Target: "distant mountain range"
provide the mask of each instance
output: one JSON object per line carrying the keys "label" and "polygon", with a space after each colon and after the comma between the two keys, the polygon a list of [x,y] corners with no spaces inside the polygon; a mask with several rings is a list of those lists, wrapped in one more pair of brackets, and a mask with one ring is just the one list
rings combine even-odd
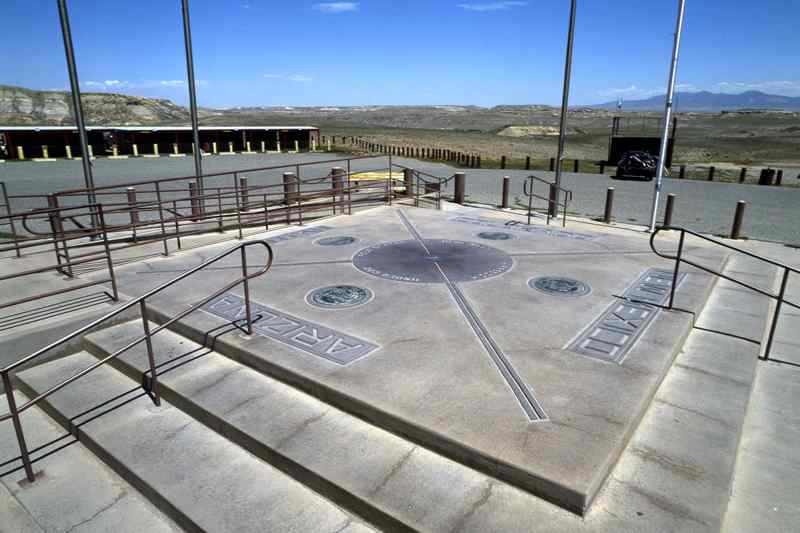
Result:
{"label": "distant mountain range", "polygon": [[[749,91],[738,94],[713,93],[706,91],[700,92],[677,92],[674,99],[676,111],[681,112],[693,111],[698,112],[719,112],[729,110],[758,109],[800,111],[800,97],[792,97],[768,94],[758,91]],[[623,100],[623,110],[630,111],[654,111],[663,110],[666,94],[640,100]],[[613,109],[617,108],[617,101],[596,105],[591,107],[602,109]]]}

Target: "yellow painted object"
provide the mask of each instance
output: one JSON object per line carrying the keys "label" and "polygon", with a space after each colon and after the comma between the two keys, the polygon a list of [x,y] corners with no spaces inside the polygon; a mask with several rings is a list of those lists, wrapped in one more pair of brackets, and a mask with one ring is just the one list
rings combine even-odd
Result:
{"label": "yellow painted object", "polygon": [[88,150],[89,158],[90,160],[94,159],[94,156],[93,149],[92,145],[88,145]]}
{"label": "yellow painted object", "polygon": [[43,145],[42,148],[42,157],[45,159],[49,159],[49,150],[47,145]]}
{"label": "yellow painted object", "polygon": [[132,144],[132,148],[134,157],[138,157],[139,156],[138,147],[136,143]]}
{"label": "yellow painted object", "polygon": [[177,143],[173,143],[173,152],[175,155],[179,154],[178,145]]}
{"label": "yellow painted object", "polygon": [[280,141],[277,141],[277,152],[281,152],[281,145]]}
{"label": "yellow painted object", "polygon": [[70,145],[65,145],[65,149],[66,159],[70,160],[73,158],[72,154],[72,150]]}
{"label": "yellow painted object", "polygon": [[143,157],[148,158],[158,158],[159,156],[159,150],[158,145],[157,143],[153,143],[153,153],[151,154],[144,154]]}
{"label": "yellow painted object", "polygon": [[25,156],[23,147],[21,146],[17,146],[17,155],[19,160],[25,160]]}
{"label": "yellow painted object", "polygon": [[228,145],[228,151],[229,153],[233,153],[234,151],[233,146],[233,142],[229,142]]}
{"label": "yellow painted object", "polygon": [[[371,172],[366,172],[351,174],[350,179],[350,183],[353,188],[358,189],[359,185],[370,185],[374,187],[380,184],[385,186],[385,184],[390,178],[390,173],[387,171],[375,171]],[[405,186],[403,182],[403,173],[392,172],[391,177],[394,181],[394,191],[405,191]]]}
{"label": "yellow painted object", "polygon": [[216,142],[212,142],[212,153],[215,155],[219,154],[218,153],[217,143]]}
{"label": "yellow painted object", "polygon": [[117,145],[113,145],[112,148],[112,154],[115,158],[116,157],[120,154],[118,154],[118,149]]}
{"label": "yellow painted object", "polygon": [[265,153],[266,151],[265,141],[261,141],[260,143],[261,153]]}
{"label": "yellow painted object", "polygon": [[297,153],[299,153],[300,152],[299,141],[294,141],[295,151]]}

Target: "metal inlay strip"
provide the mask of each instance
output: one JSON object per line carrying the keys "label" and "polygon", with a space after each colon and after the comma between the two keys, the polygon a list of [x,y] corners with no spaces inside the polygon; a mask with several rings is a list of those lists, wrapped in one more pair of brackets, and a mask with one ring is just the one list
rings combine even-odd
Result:
{"label": "metal inlay strip", "polygon": [[[520,406],[530,421],[547,421],[548,417],[541,404],[535,397],[533,392],[516,370],[508,357],[498,345],[469,303],[458,285],[450,280],[437,261],[433,261],[456,304],[504,379],[514,394]],[[411,235],[429,253],[422,238],[403,212],[398,210],[399,216]]]}

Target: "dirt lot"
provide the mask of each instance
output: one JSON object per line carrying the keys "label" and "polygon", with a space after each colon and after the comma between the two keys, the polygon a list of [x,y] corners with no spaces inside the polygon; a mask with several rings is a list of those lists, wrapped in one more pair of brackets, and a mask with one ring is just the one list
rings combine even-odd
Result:
{"label": "dirt lot", "polygon": [[[443,148],[481,155],[485,166],[492,166],[504,155],[511,160],[510,166],[521,166],[528,155],[541,166],[557,153],[559,109],[545,106],[502,106],[489,109],[469,106],[425,106],[414,107],[304,108],[285,110],[246,109],[230,110],[223,117],[204,116],[204,124],[231,122],[254,124],[287,124],[310,123],[320,127],[323,135],[360,136],[377,143],[413,147]],[[699,177],[707,173],[708,166],[717,166],[716,180],[736,180],[742,166],[757,169],[769,166],[786,170],[785,183],[792,184],[800,170],[800,112],[767,112],[679,113],[674,163],[684,164]],[[607,157],[610,128],[615,111],[584,108],[569,111],[566,158],[593,161],[603,160]],[[628,113],[624,114],[631,123],[646,122],[650,134],[657,136],[658,113]]]}

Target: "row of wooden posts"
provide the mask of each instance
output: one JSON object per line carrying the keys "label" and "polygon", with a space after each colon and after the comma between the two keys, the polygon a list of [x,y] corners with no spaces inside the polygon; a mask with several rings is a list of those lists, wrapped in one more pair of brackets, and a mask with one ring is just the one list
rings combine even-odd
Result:
{"label": "row of wooden posts", "polygon": [[[440,148],[424,148],[387,145],[372,142],[366,139],[355,137],[342,137],[343,144],[349,144],[373,152],[425,159],[439,160],[456,163],[469,168],[482,168],[481,156]],[[782,186],[784,171],[779,169],[765,168],[760,170],[758,184]],[[580,171],[581,165],[589,164],[595,166],[598,174],[605,174],[607,166],[614,166],[601,162],[591,162],[573,159],[570,166],[565,163],[562,168],[576,173]],[[677,168],[677,179],[685,179],[687,175],[687,165],[683,164]],[[739,183],[745,182],[751,169],[742,166],[739,173]],[[710,166],[707,171],[706,181],[714,181],[717,173],[716,167]],[[499,164],[500,169],[507,169],[509,159],[504,155],[500,157]],[[532,157],[526,156],[523,170],[532,170]],[[550,157],[548,170],[554,172],[556,165],[556,158]],[[800,174],[796,177],[800,180]]]}
{"label": "row of wooden posts", "polygon": [[[739,200],[737,203],[729,236],[732,240],[741,238],[741,233],[747,202]],[[602,221],[607,224],[611,224],[614,218],[613,216],[615,188],[610,186],[607,191]],[[661,225],[665,227],[672,227],[675,203],[677,196],[671,193],[667,195],[663,221]],[[507,210],[510,206],[510,176],[503,176],[501,183],[501,200],[500,207]],[[461,173],[461,194],[455,193],[455,201],[460,204],[464,204],[464,175]],[[551,190],[550,198],[554,197]],[[458,182],[456,189],[458,192]]]}
{"label": "row of wooden posts", "polygon": [[[259,149],[252,146],[248,140],[245,144],[245,151],[235,152],[233,142],[227,142],[228,151],[220,151],[216,142],[211,142],[211,152],[204,155],[224,155],[270,153],[278,153],[282,152],[280,141],[278,141],[276,150],[267,150],[265,141],[261,141]],[[132,153],[130,157],[138,157],[151,158],[162,157],[158,143],[152,143],[152,152],[140,151],[137,144],[131,144]],[[30,158],[34,161],[54,161],[55,159],[50,157],[49,145],[41,145],[41,157]],[[180,152],[179,143],[172,143],[172,152],[166,155],[170,157],[184,157],[188,154]],[[110,159],[127,159],[130,155],[120,155],[117,145],[112,145]],[[22,146],[16,146],[18,160],[26,160],[27,156]],[[65,159],[73,159],[72,145],[64,145]],[[294,143],[294,150],[288,153],[300,153],[300,145],[297,139]],[[95,159],[94,146],[88,145],[88,153],[90,158]],[[316,139],[311,139],[311,152],[317,151]],[[194,154],[194,146],[192,142],[190,153]],[[332,147],[328,143],[326,151],[331,151]]]}

